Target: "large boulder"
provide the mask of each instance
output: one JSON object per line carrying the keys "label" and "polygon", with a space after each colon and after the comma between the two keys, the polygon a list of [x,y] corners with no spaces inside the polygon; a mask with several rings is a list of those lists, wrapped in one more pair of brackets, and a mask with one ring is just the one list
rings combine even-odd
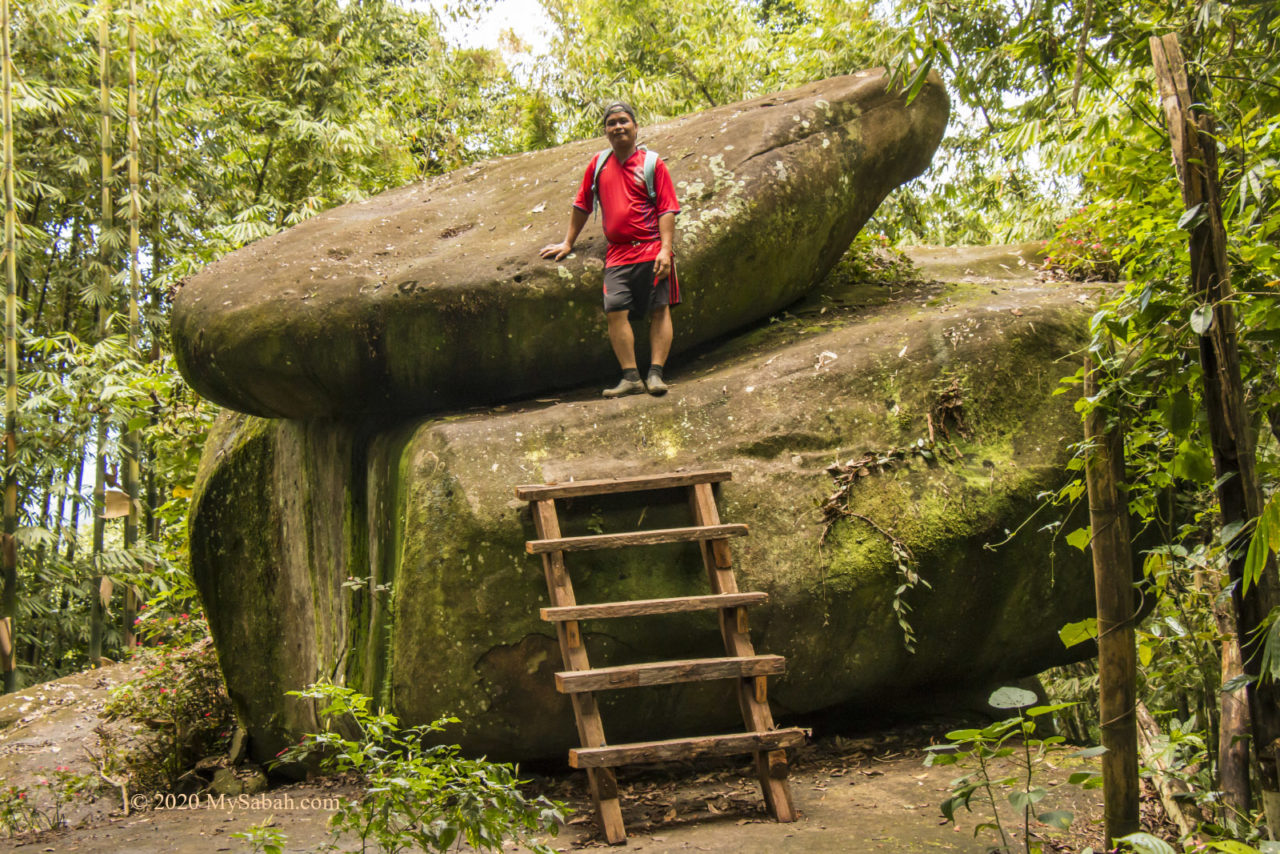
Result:
{"label": "large boulder", "polygon": [[[526,506],[512,497],[515,484],[721,467],[734,471],[719,493],[722,518],[750,525],[750,537],[733,542],[741,588],[768,591],[770,602],[751,611],[757,650],[787,656],[788,673],[770,686],[774,713],[782,718],[834,708],[867,709],[917,694],[1027,675],[1066,659],[1056,629],[1091,612],[1091,576],[1081,554],[1026,520],[1039,504],[1038,493],[1058,487],[1079,423],[1066,396],[1052,396],[1068,355],[1085,342],[1086,310],[1075,291],[980,279],[970,283],[900,291],[864,288],[824,297],[717,349],[676,376],[669,396],[602,400],[588,393],[445,418],[377,422],[269,421],[232,413],[222,416],[205,448],[191,519],[191,558],[231,693],[262,758],[317,724],[315,707],[282,694],[324,677],[360,688],[413,723],[456,713],[463,723],[446,734],[471,750],[506,758],[558,755],[576,739],[569,704],[553,689],[559,654],[551,627],[537,618],[546,596],[540,561],[523,550],[533,531]],[[697,548],[674,545],[568,556],[580,602],[686,595],[707,589]],[[613,742],[733,728],[737,706],[722,683],[603,694],[605,730]],[[714,613],[584,623],[594,665],[721,653]],[[567,533],[689,524],[683,494],[578,500],[564,507]],[[838,488],[828,466],[862,460],[827,520],[820,508]],[[903,590],[894,540],[908,548],[924,584]],[[895,599],[916,636],[915,653],[907,651]]]}
{"label": "large boulder", "polygon": [[[574,192],[590,157],[604,145],[599,139],[491,161],[335,209],[212,263],[183,286],[175,301],[171,327],[178,364],[197,392],[222,405],[261,416],[353,418],[363,413],[421,414],[448,408],[520,398],[606,374],[613,363],[600,304],[604,245],[598,226],[590,225],[575,254],[559,264],[539,260],[538,248],[562,238]],[[677,254],[687,297],[676,324],[675,353],[737,329],[788,304],[819,282],[889,191],[925,170],[942,136],[950,106],[936,75],[909,105],[901,91],[887,91],[884,73],[876,69],[642,128],[641,139],[666,158],[685,210],[677,219]]]}

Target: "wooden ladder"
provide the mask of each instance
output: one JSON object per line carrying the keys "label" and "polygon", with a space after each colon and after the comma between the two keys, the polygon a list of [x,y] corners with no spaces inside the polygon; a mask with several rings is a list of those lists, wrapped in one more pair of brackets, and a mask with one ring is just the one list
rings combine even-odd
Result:
{"label": "wooden ladder", "polygon": [[[738,592],[727,539],[748,534],[745,524],[721,524],[711,484],[731,479],[730,471],[719,470],[613,479],[517,486],[516,497],[531,502],[537,539],[526,542],[527,552],[541,555],[552,607],[540,610],[542,619],[555,623],[565,669],[555,675],[557,690],[570,695],[582,747],[569,750],[569,765],[587,770],[590,791],[607,841],[616,845],[627,839],[613,767],[626,764],[753,752],[767,810],[780,823],[796,820],[786,776],[789,771],[785,748],[802,745],[806,736],[801,728],[775,729],[767,698],[766,679],[785,670],[783,656],[756,655],[749,636],[746,607],[768,600],[765,592]],[[738,680],[737,694],[747,732],[612,745],[606,739],[594,691],[729,678]],[[663,543],[698,542],[712,592],[708,595],[577,605],[563,556],[566,552]],[[658,662],[592,669],[582,639],[578,621],[717,609],[726,653],[723,657]],[[576,537],[562,537],[555,501],[574,497],[660,490],[687,487],[695,526]]]}

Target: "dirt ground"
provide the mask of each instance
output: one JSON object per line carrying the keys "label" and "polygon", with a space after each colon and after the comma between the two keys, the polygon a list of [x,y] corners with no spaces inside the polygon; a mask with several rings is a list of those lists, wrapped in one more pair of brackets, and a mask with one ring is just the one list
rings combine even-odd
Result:
{"label": "dirt ground", "polygon": [[[969,768],[923,766],[924,750],[962,722],[937,719],[859,735],[823,733],[795,754],[790,786],[801,819],[790,824],[776,824],[764,812],[757,782],[744,758],[620,770],[621,799],[629,835],[627,850],[739,852],[746,854],[782,851],[827,852],[864,851],[985,853],[997,838],[987,830],[974,837],[974,827],[991,816],[988,808],[960,814],[958,826],[943,821],[939,808],[952,780]],[[278,787],[245,799],[169,799],[132,795],[133,809],[124,814],[120,792],[104,784],[96,796],[68,811],[69,829],[0,840],[0,851],[114,854],[200,854],[212,851],[250,851],[249,845],[231,835],[268,820],[286,835],[288,852],[316,851],[330,836],[326,824],[337,798],[355,793],[352,787],[330,779]],[[56,763],[87,774],[93,770],[98,715],[109,689],[133,674],[128,664],[77,674],[0,700],[0,773],[6,785],[28,785]],[[1042,808],[1071,810],[1077,817],[1068,834],[1033,821],[1031,833],[1048,843],[1047,850],[1065,852],[1100,846],[1100,794],[1064,782],[1080,762],[1064,758],[1051,761],[1037,772],[1036,783],[1050,790]],[[583,775],[564,768],[526,774],[535,792],[566,802],[573,811],[566,828],[549,843],[562,851],[606,847],[599,837]],[[1002,799],[1005,826],[1018,827],[1018,820]],[[358,839],[343,839],[343,849],[358,850]]]}

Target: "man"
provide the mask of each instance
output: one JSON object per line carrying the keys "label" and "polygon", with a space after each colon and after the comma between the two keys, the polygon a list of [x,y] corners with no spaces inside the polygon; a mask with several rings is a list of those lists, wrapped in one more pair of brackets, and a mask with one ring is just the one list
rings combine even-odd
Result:
{"label": "man", "polygon": [[[618,384],[602,393],[610,398],[647,391],[658,396],[668,391],[662,374],[673,336],[670,307],[681,302],[672,255],[675,216],[680,209],[669,173],[663,161],[653,156],[651,180],[646,177],[646,152],[637,147],[638,127],[632,107],[620,101],[606,108],[602,122],[611,151],[598,154],[588,165],[575,200],[565,240],[542,248],[540,256],[558,261],[569,254],[597,201],[603,214],[603,230],[608,241],[604,280],[604,303],[611,346],[624,374]],[[644,383],[637,369],[631,321],[641,319],[651,314],[649,330],[651,363]]]}

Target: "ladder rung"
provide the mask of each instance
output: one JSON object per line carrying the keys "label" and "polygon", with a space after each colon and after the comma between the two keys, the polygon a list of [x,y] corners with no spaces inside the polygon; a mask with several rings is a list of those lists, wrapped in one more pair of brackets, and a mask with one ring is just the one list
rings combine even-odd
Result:
{"label": "ladder rung", "polygon": [[582,551],[624,547],[628,546],[718,539],[748,535],[748,526],[741,524],[720,525],[650,530],[610,534],[535,540],[526,541],[527,553],[536,554],[558,551]]}
{"label": "ladder rung", "polygon": [[718,594],[616,602],[545,608],[540,609],[541,618],[550,622],[663,614],[736,607],[760,604],[768,600],[768,594],[763,592],[741,592],[729,594]]}
{"label": "ladder rung", "polygon": [[685,738],[615,745],[592,748],[577,748],[569,750],[569,763],[574,768],[609,767],[625,764],[662,761],[773,750],[804,745],[805,731],[799,728],[788,728],[763,732],[755,732]]}
{"label": "ladder rung", "polygon": [[709,471],[590,480],[560,483],[519,485],[515,489],[516,497],[522,500],[542,500],[590,495],[609,494],[689,486],[702,483],[712,483],[730,480],[733,474],[727,470],[709,470]]}
{"label": "ladder rung", "polygon": [[777,675],[785,672],[785,658],[777,655],[726,657],[659,662],[575,671],[562,671],[555,674],[557,689],[563,693],[575,693],[727,678]]}

